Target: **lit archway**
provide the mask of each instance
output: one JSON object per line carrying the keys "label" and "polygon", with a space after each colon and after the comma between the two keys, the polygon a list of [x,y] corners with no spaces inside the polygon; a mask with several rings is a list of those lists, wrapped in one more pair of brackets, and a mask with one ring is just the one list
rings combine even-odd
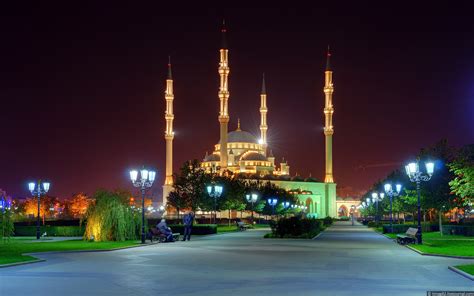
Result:
{"label": "lit archway", "polygon": [[339,209],[338,210],[338,217],[348,216],[349,214],[347,207],[345,205],[341,205]]}

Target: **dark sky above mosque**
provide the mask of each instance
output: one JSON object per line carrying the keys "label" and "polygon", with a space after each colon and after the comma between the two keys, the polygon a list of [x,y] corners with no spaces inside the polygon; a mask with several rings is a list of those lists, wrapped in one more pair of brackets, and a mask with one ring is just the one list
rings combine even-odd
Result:
{"label": "dark sky above mosque", "polygon": [[[364,189],[400,164],[412,159],[418,150],[443,138],[457,146],[474,142],[474,24],[471,6],[463,4],[437,6],[434,2],[416,3],[380,2],[377,7],[364,1],[330,6],[315,2],[313,6],[278,6],[257,2],[232,6],[226,3],[188,6],[184,2],[173,7],[161,3],[121,6],[114,2],[92,5],[64,2],[58,5],[42,1],[2,7],[0,26],[2,39],[0,49],[1,68],[0,75],[0,187],[15,196],[27,195],[27,181],[38,178],[47,178],[52,182],[51,194],[66,198],[76,192],[92,193],[98,188],[131,188],[127,175],[128,169],[144,164],[154,166],[158,172],[154,195],[159,196],[164,175],[165,146],[164,93],[168,54],[172,59],[175,90],[175,121],[174,160],[175,172],[185,160],[203,157],[218,140],[218,51],[220,44],[220,24],[225,17],[228,29],[227,42],[230,52],[230,131],[236,129],[237,117],[241,119],[242,129],[258,135],[261,76],[265,71],[268,109],[268,141],[277,160],[288,159],[293,174],[324,179],[323,86],[326,48],[331,44],[334,75],[334,176],[338,185]],[[361,170],[359,166],[378,165]]]}

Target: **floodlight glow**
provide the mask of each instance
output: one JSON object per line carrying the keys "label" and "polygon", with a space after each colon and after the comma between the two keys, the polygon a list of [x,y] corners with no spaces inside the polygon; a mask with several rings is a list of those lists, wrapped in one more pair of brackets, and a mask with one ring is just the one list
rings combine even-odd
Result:
{"label": "floodlight glow", "polygon": [[396,186],[396,190],[399,194],[400,193],[402,186],[401,184],[397,184]]}
{"label": "floodlight glow", "polygon": [[207,191],[210,196],[212,192],[212,186],[207,186]]}
{"label": "floodlight glow", "polygon": [[252,200],[251,198],[252,202],[256,202],[258,198],[258,195],[254,193],[252,195]]}
{"label": "floodlight glow", "polygon": [[246,198],[249,203],[251,201],[251,197],[250,194],[246,194]]}
{"label": "floodlight glow", "polygon": [[264,143],[263,139],[259,139],[258,142],[260,144],[264,144]]}
{"label": "floodlight glow", "polygon": [[149,171],[145,169],[143,169],[140,171],[141,175],[141,180],[146,180],[148,179]]}
{"label": "floodlight glow", "polygon": [[387,193],[391,191],[392,189],[392,188],[391,184],[388,184],[388,183],[384,185],[384,189],[386,193],[387,191]]}
{"label": "floodlight glow", "polygon": [[138,175],[138,171],[136,170],[131,170],[130,173],[130,178],[132,182],[135,182],[137,179]]}
{"label": "floodlight glow", "polygon": [[156,172],[154,171],[149,171],[149,173],[148,177],[149,181],[153,183],[155,179],[156,175]]}
{"label": "floodlight glow", "polygon": [[412,175],[419,171],[418,164],[416,163],[409,163],[408,166],[409,171],[411,175]]}
{"label": "floodlight glow", "polygon": [[49,190],[50,188],[50,183],[48,182],[44,182],[43,184],[43,188],[46,194]]}
{"label": "floodlight glow", "polygon": [[386,196],[385,195],[384,193],[380,193],[379,195],[381,200],[382,199]]}
{"label": "floodlight glow", "polygon": [[32,192],[35,190],[35,183],[34,182],[30,182],[28,185],[29,191]]}
{"label": "floodlight glow", "polygon": [[366,198],[367,204],[370,204],[371,200],[370,198]]}
{"label": "floodlight glow", "polygon": [[433,174],[434,170],[434,163],[432,162],[429,162],[425,163],[427,174],[431,176]]}
{"label": "floodlight glow", "polygon": [[373,194],[372,192],[372,197],[373,199],[377,199],[378,195],[378,194],[374,192]]}

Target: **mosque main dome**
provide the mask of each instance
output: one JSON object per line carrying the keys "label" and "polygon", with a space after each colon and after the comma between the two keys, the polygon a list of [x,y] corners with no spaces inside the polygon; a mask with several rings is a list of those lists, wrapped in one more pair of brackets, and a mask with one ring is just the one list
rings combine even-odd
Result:
{"label": "mosque main dome", "polygon": [[228,143],[252,143],[256,144],[258,143],[257,139],[253,135],[248,132],[238,129],[229,133],[228,134]]}

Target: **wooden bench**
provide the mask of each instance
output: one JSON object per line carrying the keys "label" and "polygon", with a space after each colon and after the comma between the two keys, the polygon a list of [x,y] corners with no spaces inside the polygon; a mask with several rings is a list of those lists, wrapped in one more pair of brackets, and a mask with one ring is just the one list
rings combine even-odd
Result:
{"label": "wooden bench", "polygon": [[[158,239],[159,242],[166,242],[166,236],[162,233],[156,228],[150,228],[148,234],[147,233],[147,237],[152,243],[153,239]],[[178,241],[180,237],[180,233],[173,233],[173,239],[176,241]]]}
{"label": "wooden bench", "polygon": [[397,237],[397,243],[404,245],[408,243],[414,243],[417,241],[416,236],[418,230],[419,229],[410,227],[406,232],[405,234],[398,234]]}
{"label": "wooden bench", "polygon": [[252,226],[244,223],[244,222],[239,221],[238,220],[237,225],[239,229],[239,230],[243,231],[248,229],[251,228],[252,228]]}

